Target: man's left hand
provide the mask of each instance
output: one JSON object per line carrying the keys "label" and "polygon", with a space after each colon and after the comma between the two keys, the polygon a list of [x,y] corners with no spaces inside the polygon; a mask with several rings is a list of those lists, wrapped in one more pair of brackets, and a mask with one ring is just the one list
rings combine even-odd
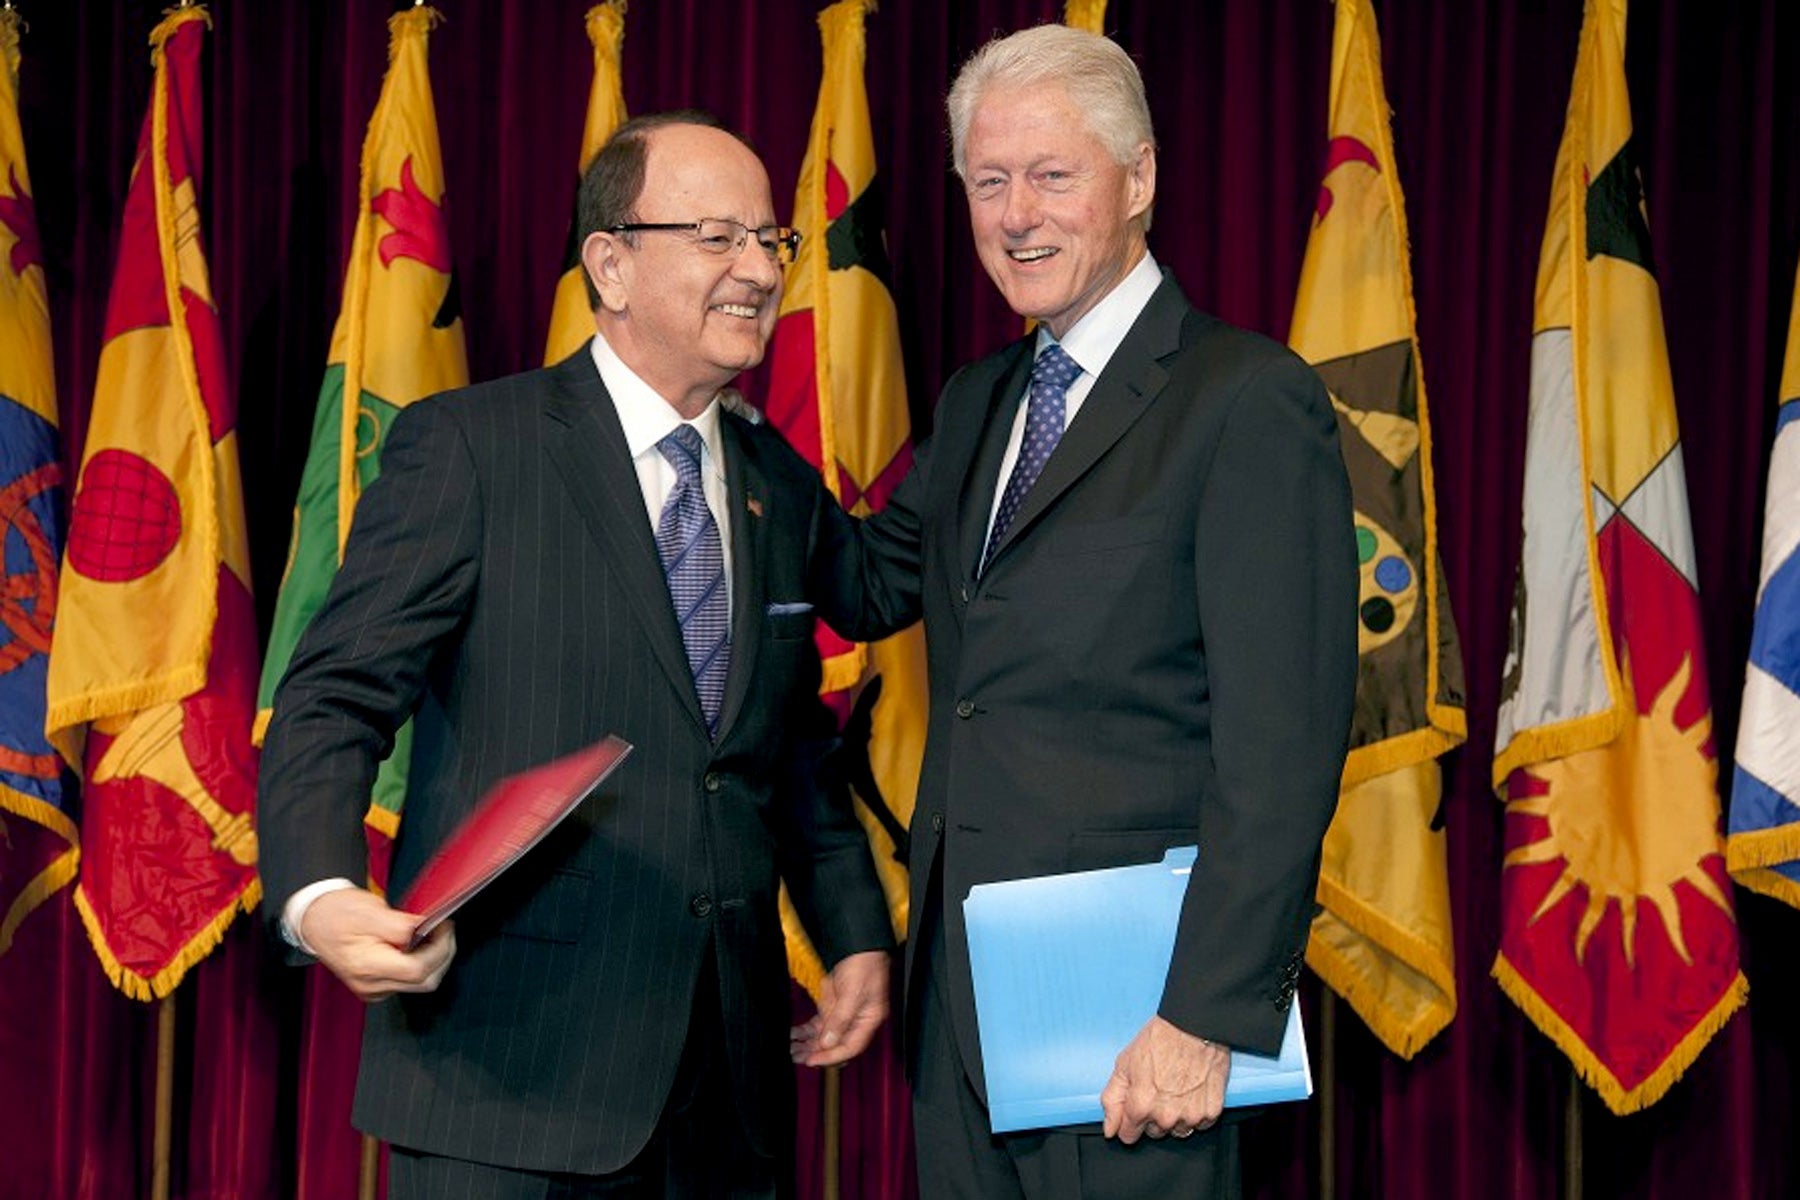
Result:
{"label": "man's left hand", "polygon": [[817,1015],[791,1031],[791,1060],[813,1068],[844,1063],[863,1051],[888,1013],[890,954],[886,951],[866,951],[846,956],[833,968],[823,981]]}
{"label": "man's left hand", "polygon": [[1130,1145],[1142,1136],[1182,1138],[1214,1125],[1221,1111],[1231,1061],[1228,1048],[1187,1033],[1159,1017],[1153,1017],[1117,1057],[1113,1074],[1100,1095],[1104,1114],[1103,1134]]}

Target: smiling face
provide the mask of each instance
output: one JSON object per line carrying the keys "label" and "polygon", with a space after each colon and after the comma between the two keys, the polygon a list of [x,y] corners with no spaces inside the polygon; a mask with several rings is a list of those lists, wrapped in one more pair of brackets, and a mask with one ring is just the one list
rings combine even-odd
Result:
{"label": "smiling face", "polygon": [[[782,286],[782,270],[753,236],[736,253],[714,254],[704,251],[688,232],[643,231],[628,235],[594,232],[583,245],[583,261],[600,294],[596,323],[619,358],[686,417],[692,418],[735,375],[760,363],[776,321]],[[632,219],[641,223],[685,223],[707,218],[730,218],[752,229],[775,223],[768,176],[756,155],[728,132],[703,126],[671,125],[649,132],[643,184]]]}
{"label": "smiling face", "polygon": [[1015,313],[1037,319],[1058,339],[1131,270],[1146,248],[1141,218],[1154,200],[1155,155],[1149,142],[1138,146],[1129,165],[1117,163],[1060,84],[1048,82],[1022,87],[997,87],[982,96],[971,119],[964,146],[965,180],[975,244],[984,267]]}

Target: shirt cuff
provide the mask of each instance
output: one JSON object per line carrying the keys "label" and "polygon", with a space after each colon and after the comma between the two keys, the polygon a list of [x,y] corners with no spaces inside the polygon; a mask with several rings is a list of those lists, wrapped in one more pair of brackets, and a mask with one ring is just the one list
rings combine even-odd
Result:
{"label": "shirt cuff", "polygon": [[304,917],[308,909],[317,898],[328,893],[358,887],[355,883],[346,878],[337,877],[318,881],[295,892],[282,907],[281,934],[287,942],[309,956],[317,957],[315,951],[300,935]]}

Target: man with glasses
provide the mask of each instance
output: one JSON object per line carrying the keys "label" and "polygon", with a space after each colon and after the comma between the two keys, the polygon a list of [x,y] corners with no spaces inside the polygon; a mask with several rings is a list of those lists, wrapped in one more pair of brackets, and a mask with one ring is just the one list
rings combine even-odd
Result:
{"label": "man with glasses", "polygon": [[[629,121],[601,151],[581,181],[578,224],[597,337],[564,363],[436,397],[404,410],[387,440],[381,477],[363,497],[331,597],[300,643],[276,700],[263,760],[259,814],[266,907],[283,936],[370,1002],[354,1116],[356,1126],[393,1144],[392,1196],[774,1196],[790,1189],[792,1136],[786,963],[776,895],[780,875],[831,969],[816,1064],[843,1061],[862,1050],[887,1010],[889,920],[860,826],[815,783],[817,758],[832,729],[816,698],[818,669],[807,590],[826,493],[815,472],[773,432],[720,409],[720,388],[763,357],[798,234],[776,225],[767,174],[751,149],[703,113],[671,113]],[[397,896],[495,779],[617,733],[636,747],[619,772],[541,843],[416,949],[406,950],[413,920],[363,887],[362,813],[376,765],[408,715],[416,720],[411,784],[391,877]]]}

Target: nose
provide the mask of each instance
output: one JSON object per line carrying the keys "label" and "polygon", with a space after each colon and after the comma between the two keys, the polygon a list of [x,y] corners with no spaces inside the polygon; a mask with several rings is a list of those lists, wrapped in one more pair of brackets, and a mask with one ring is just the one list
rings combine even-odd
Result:
{"label": "nose", "polygon": [[1007,236],[1015,238],[1021,237],[1028,233],[1040,223],[1041,211],[1035,189],[1028,185],[1016,182],[1006,188],[1001,217],[1001,228]]}
{"label": "nose", "polygon": [[741,281],[750,284],[765,292],[773,290],[782,278],[780,267],[752,233],[745,238],[736,255],[733,265],[733,277]]}

